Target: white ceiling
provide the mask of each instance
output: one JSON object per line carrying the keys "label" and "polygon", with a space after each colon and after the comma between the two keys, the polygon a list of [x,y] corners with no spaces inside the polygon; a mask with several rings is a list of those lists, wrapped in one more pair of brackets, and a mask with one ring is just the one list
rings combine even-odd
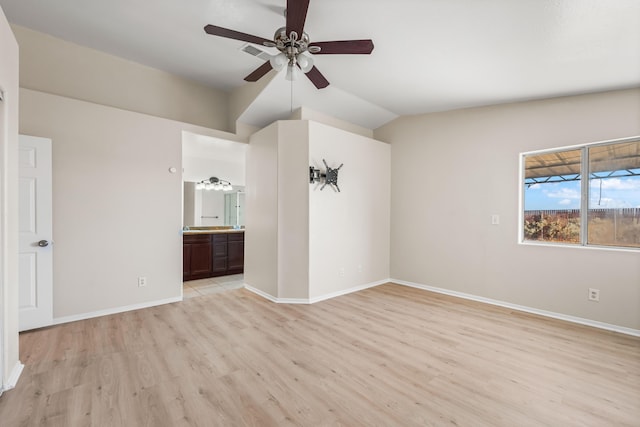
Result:
{"label": "white ceiling", "polygon": [[[311,0],[305,28],[312,41],[372,38],[376,47],[371,55],[316,55],[316,65],[331,83],[329,88],[318,92],[305,77],[294,85],[294,104],[306,106],[372,129],[397,116],[524,100],[640,86],[640,0]],[[239,50],[244,43],[207,35],[202,28],[208,23],[268,38],[284,23],[283,11],[287,0],[0,0],[0,5],[11,22],[173,73],[228,91],[245,84],[243,78],[263,62]],[[290,85],[277,75],[243,117],[249,124],[262,125],[291,108]]]}

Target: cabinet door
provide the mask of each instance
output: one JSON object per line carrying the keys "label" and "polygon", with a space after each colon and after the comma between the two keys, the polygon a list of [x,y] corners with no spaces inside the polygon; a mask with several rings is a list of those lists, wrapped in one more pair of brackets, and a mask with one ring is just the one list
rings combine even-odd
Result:
{"label": "cabinet door", "polygon": [[191,244],[191,255],[190,264],[191,270],[190,275],[191,279],[197,279],[210,277],[212,268],[212,254],[210,241],[205,243],[195,243]]}
{"label": "cabinet door", "polygon": [[213,258],[212,275],[217,276],[226,274],[227,270],[227,234],[214,234],[212,239],[213,243]]}
{"label": "cabinet door", "polygon": [[192,234],[183,236],[183,277],[187,276],[186,280],[191,280],[209,277],[211,273],[211,256],[212,252],[211,241],[211,236],[203,234]]}
{"label": "cabinet door", "polygon": [[183,281],[185,281],[190,280],[191,270],[191,265],[190,267],[191,259],[191,244],[189,244],[185,243],[184,245],[183,243]]}
{"label": "cabinet door", "polygon": [[233,274],[242,273],[244,264],[244,233],[235,233],[229,235],[228,246],[228,255],[227,253],[228,261],[228,273]]}

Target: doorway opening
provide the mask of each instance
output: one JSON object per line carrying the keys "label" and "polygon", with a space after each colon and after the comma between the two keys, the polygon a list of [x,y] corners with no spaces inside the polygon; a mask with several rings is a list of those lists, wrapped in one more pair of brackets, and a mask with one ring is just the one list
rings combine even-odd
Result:
{"label": "doorway opening", "polygon": [[[190,298],[222,292],[243,287],[244,247],[244,200],[246,152],[247,144],[184,131],[182,139],[183,225],[183,298]],[[226,185],[215,185],[223,181]]]}

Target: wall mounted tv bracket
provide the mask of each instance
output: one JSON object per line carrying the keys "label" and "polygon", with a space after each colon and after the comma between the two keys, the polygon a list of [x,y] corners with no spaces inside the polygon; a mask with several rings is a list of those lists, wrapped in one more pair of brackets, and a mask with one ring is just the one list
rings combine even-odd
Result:
{"label": "wall mounted tv bracket", "polygon": [[312,166],[309,167],[309,179],[311,184],[315,182],[319,182],[324,181],[324,182],[320,190],[323,190],[327,184],[333,185],[338,192],[340,192],[340,189],[338,185],[338,172],[343,165],[342,163],[338,168],[334,169],[330,168],[326,162],[324,158],[323,161],[326,169],[326,173],[321,173],[320,169],[317,169]]}

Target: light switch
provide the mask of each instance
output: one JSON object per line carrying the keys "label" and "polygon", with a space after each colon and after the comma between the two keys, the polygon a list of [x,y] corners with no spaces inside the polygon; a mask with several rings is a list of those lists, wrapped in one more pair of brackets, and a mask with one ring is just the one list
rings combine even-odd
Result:
{"label": "light switch", "polygon": [[500,221],[500,218],[498,214],[493,214],[491,217],[491,224],[494,225],[499,225]]}

